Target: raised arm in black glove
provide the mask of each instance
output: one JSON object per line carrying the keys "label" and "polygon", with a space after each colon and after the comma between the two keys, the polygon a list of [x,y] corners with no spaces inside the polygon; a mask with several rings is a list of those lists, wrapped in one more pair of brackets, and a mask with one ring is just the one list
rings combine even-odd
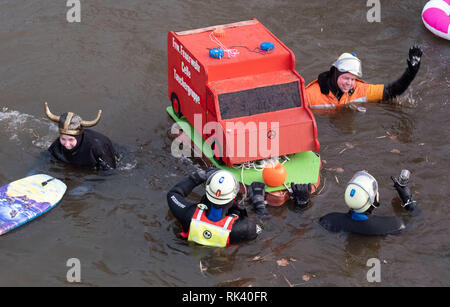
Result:
{"label": "raised arm in black glove", "polygon": [[252,202],[254,207],[257,214],[263,216],[267,216],[268,214],[266,210],[265,193],[265,184],[260,182],[253,182],[250,187],[248,193],[248,195]]}
{"label": "raised arm in black glove", "polygon": [[398,180],[392,176],[391,177],[392,181],[393,179],[395,189],[396,189],[403,203],[402,207],[409,211],[413,211],[416,207],[416,203],[412,198],[411,192],[408,186],[405,183],[404,185],[400,184]]}
{"label": "raised arm in black glove", "polygon": [[215,172],[219,170],[220,169],[213,167],[211,167],[206,170],[202,170],[202,169],[196,171],[189,175],[197,184],[200,184],[204,182]]}
{"label": "raised arm in black glove", "polygon": [[409,56],[407,61],[408,67],[400,78],[394,82],[384,86],[383,100],[391,99],[403,93],[408,87],[415,77],[415,76],[419,70],[421,61],[422,51],[420,47],[415,45],[409,49]]}
{"label": "raised arm in black glove", "polygon": [[291,197],[300,208],[305,208],[307,205],[310,199],[311,188],[311,184],[297,184],[291,183],[292,194]]}

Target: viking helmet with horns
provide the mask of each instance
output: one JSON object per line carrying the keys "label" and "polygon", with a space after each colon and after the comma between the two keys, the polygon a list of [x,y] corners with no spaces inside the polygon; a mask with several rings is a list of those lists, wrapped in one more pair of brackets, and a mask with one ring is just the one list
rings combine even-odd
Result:
{"label": "viking helmet with horns", "polygon": [[101,116],[102,110],[98,110],[97,118],[91,121],[85,121],[81,119],[81,117],[71,112],[64,113],[59,116],[54,115],[50,110],[48,106],[47,102],[45,102],[45,112],[48,118],[54,122],[58,123],[59,129],[60,134],[73,135],[78,135],[82,133],[84,127],[91,127],[96,125],[99,121]]}

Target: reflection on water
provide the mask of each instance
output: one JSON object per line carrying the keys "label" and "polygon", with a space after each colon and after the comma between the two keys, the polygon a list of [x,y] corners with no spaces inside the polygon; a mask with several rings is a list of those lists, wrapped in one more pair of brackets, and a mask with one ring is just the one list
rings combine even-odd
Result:
{"label": "reflection on water", "polygon": [[[69,189],[60,204],[41,217],[0,238],[2,254],[0,285],[67,285],[64,268],[68,258],[77,257],[81,260],[83,285],[206,286],[341,286],[366,285],[367,259],[381,259],[382,285],[423,285],[446,286],[450,285],[448,188],[450,128],[448,122],[450,49],[447,42],[436,37],[423,27],[419,16],[425,1],[382,1],[381,23],[367,23],[365,1],[340,1],[338,6],[331,1],[185,1],[84,1],[82,8],[82,23],[68,24],[65,19],[66,5],[42,0],[3,0],[0,12],[0,142],[0,180],[2,185],[32,173],[47,173],[64,181]],[[333,115],[316,115],[323,166],[320,191],[306,210],[297,210],[291,202],[281,207],[268,208],[272,218],[264,222],[264,232],[257,240],[225,249],[206,248],[188,243],[179,237],[180,227],[167,208],[165,193],[182,177],[205,165],[201,161],[175,158],[170,153],[173,137],[170,133],[172,122],[164,111],[168,104],[166,42],[168,30],[178,31],[246,20],[257,18],[295,53],[297,70],[308,83],[326,70],[341,52],[355,51],[362,60],[364,79],[372,83],[389,83],[399,77],[405,69],[408,49],[414,43],[422,44],[424,53],[421,70],[407,92],[397,99],[383,104],[368,104],[364,113],[345,109]],[[106,173],[75,169],[51,160],[44,152],[58,134],[56,126],[45,118],[43,106],[45,100],[62,112],[70,111],[80,114],[91,114],[103,109],[102,119],[94,129],[110,137],[121,153],[118,169]],[[382,215],[397,215],[407,223],[407,229],[400,235],[375,238],[329,233],[318,225],[318,218],[332,211],[343,212],[347,210],[343,201],[345,185],[355,172],[362,169],[370,171],[379,182],[382,206],[375,213]],[[403,167],[412,171],[411,187],[421,209],[420,214],[410,217],[401,210],[389,177],[399,173]],[[202,191],[199,187],[191,197],[193,201],[200,199]]]}

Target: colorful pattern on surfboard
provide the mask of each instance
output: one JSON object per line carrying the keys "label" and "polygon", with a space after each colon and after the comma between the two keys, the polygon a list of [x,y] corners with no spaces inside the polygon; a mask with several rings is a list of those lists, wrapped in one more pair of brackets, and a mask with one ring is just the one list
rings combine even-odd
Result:
{"label": "colorful pattern on surfboard", "polygon": [[0,236],[39,216],[52,208],[61,200],[67,188],[65,184],[61,181],[48,175],[42,174],[30,176],[13,182],[0,188]]}

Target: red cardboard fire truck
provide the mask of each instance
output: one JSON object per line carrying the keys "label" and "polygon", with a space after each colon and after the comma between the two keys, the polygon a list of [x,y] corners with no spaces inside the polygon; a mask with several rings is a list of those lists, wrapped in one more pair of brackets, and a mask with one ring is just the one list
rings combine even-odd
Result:
{"label": "red cardboard fire truck", "polygon": [[307,151],[319,151],[316,122],[305,102],[306,98],[303,79],[295,70],[295,58],[293,52],[256,19],[246,21],[180,32],[168,32],[168,94],[171,101],[173,110],[178,117],[184,116],[195,129],[213,148],[215,157],[229,167],[235,164]]}

